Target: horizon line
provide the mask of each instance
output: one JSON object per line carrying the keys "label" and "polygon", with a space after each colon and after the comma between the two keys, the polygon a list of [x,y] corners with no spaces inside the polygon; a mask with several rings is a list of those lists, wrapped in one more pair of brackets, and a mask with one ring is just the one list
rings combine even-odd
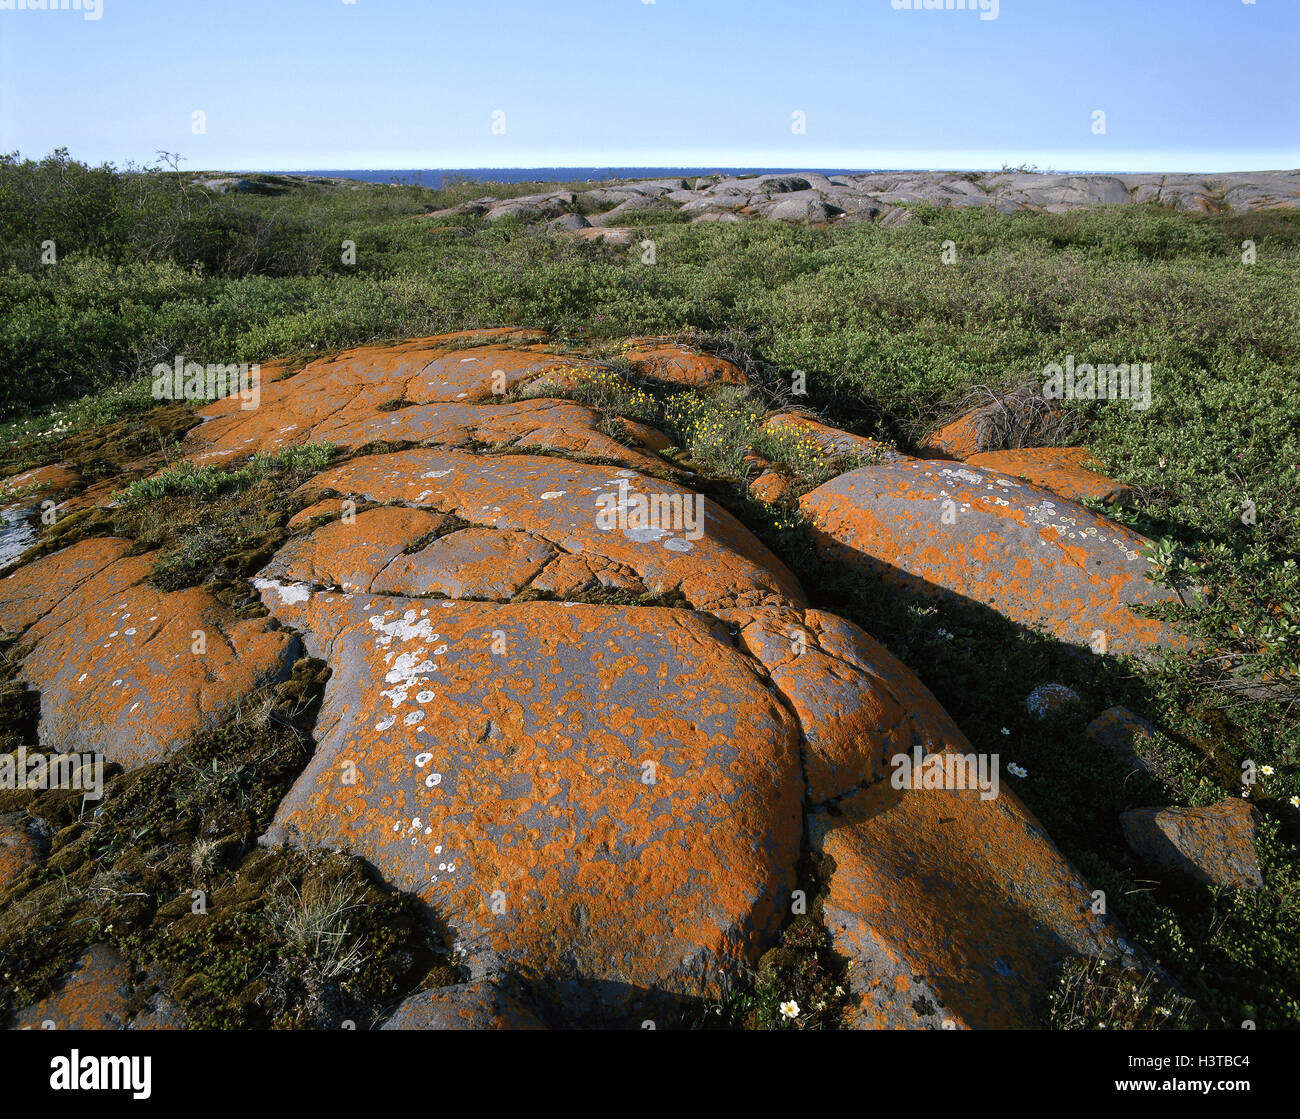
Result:
{"label": "horizon line", "polygon": [[1287,173],[1300,170],[1300,166],[1251,166],[1214,170],[1175,171],[1137,168],[1116,169],[1094,168],[1044,168],[1029,164],[989,166],[970,165],[928,166],[913,165],[838,167],[830,163],[780,164],[692,164],[683,162],[672,164],[632,163],[610,164],[486,164],[386,166],[205,167],[193,169],[182,173],[310,174],[331,171],[370,172],[469,171],[639,170],[656,171],[703,171],[712,167],[711,173],[742,170],[782,173],[814,172],[827,169],[843,174],[999,172],[1051,175],[1128,175],[1151,174],[1207,176],[1240,174]]}

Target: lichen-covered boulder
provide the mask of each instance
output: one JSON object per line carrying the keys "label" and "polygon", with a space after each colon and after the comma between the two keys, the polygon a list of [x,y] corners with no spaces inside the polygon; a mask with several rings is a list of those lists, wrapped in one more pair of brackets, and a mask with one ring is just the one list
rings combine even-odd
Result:
{"label": "lichen-covered boulder", "polygon": [[788,610],[728,611],[722,615],[739,627],[738,642],[764,667],[772,684],[798,716],[804,739],[804,775],[809,803],[819,805],[877,781],[888,772],[891,758],[919,746],[930,751],[965,741],[947,713],[916,677],[881,646],[857,627],[833,615],[814,610]]}
{"label": "lichen-covered boulder", "polygon": [[1147,580],[1146,539],[1128,529],[1051,493],[998,473],[940,461],[917,460],[864,467],[840,476],[801,498],[801,507],[816,524],[815,535],[822,552],[842,562],[865,566],[883,578],[923,593],[956,595],[988,606],[1007,618],[1101,652],[1138,653],[1151,647],[1184,648],[1188,639],[1157,620],[1137,615],[1130,606],[1174,601],[1174,593]]}
{"label": "lichen-covered boulder", "polygon": [[145,581],[153,557],[128,555],[129,541],[94,537],[23,566],[0,582],[0,629],[19,633],[29,647],[17,679],[40,692],[39,734],[42,746],[65,752],[93,752],[128,767],[160,759],[202,728],[212,725],[245,694],[288,673],[297,650],[296,638],[262,618],[239,619],[201,587],[163,593]]}
{"label": "lichen-covered boulder", "polygon": [[292,540],[282,548],[259,575],[264,578],[351,590],[369,591],[375,578],[395,561],[406,560],[405,551],[441,532],[453,530],[460,523],[452,517],[419,509],[391,506],[370,509],[334,520]]}
{"label": "lichen-covered boulder", "polygon": [[786,475],[774,469],[764,469],[748,486],[749,493],[758,500],[768,504],[773,504],[781,500],[789,491],[793,480]]}
{"label": "lichen-covered boulder", "polygon": [[80,473],[66,464],[54,464],[47,466],[28,470],[0,481],[0,506],[15,504],[30,506],[67,491],[81,483]]}
{"label": "lichen-covered boulder", "polygon": [[480,980],[451,986],[424,990],[408,996],[383,1024],[381,1030],[537,1030],[546,1028],[543,1021],[521,996],[505,991],[503,982]]}
{"label": "lichen-covered boulder", "polygon": [[1051,717],[1079,710],[1082,705],[1082,699],[1074,690],[1065,685],[1057,683],[1047,683],[1036,687],[1025,697],[1025,709],[1034,720],[1043,721]]}
{"label": "lichen-covered boulder", "polygon": [[[149,582],[154,558],[125,539],[85,537],[0,579],[0,628],[20,659],[17,682],[40,693],[39,746],[98,751],[128,767],[160,759],[306,653],[329,668],[305,664],[323,689],[312,729],[315,751],[277,807],[262,843],[343,849],[362,858],[391,886],[414,893],[469,974],[462,983],[418,991],[390,1009],[384,1029],[533,1028],[674,1022],[688,1000],[725,998],[773,944],[813,856],[836,953],[851,960],[854,1026],[1030,1026],[1047,968],[1068,953],[1115,957],[1113,929],[1090,912],[1087,889],[1009,790],[994,798],[892,785],[899,758],[971,755],[961,731],[917,677],[858,626],[810,606],[794,575],[737,519],[684,484],[692,476],[664,460],[665,434],[547,394],[576,391],[590,378],[618,378],[617,365],[554,352],[536,331],[462,332],[322,356],[302,367],[268,362],[255,409],[235,397],[207,405],[183,447],[192,462],[215,465],[314,441],[362,451],[303,481],[277,551],[248,581],[270,616],[203,587],[162,593]],[[1012,478],[907,459],[873,441],[786,412],[768,424],[826,457],[859,456],[880,465],[853,471],[803,499],[819,521],[820,546],[854,562],[898,562],[913,579],[931,572],[999,588],[989,603],[1018,619],[1015,591],[1071,640],[1133,599],[1132,541]],[[136,1029],[183,1028],[186,1019],[155,976],[137,977],[110,946],[96,946],[51,996],[22,1018]],[[661,339],[639,338],[622,349],[637,373],[667,386],[742,384],[734,364]],[[808,206],[837,183],[815,176],[719,184],[718,207]],[[0,820],[0,885],[38,857]],[[536,219],[574,200],[549,194],[492,208]],[[785,475],[754,454],[759,492],[779,501]],[[957,515],[932,539],[925,512],[946,499]],[[623,193],[653,199],[685,187],[669,182]],[[1151,636],[1131,619],[1119,642]],[[976,197],[953,179],[953,198]]]}
{"label": "lichen-covered boulder", "polygon": [[1258,825],[1258,811],[1246,799],[1229,797],[1216,804],[1203,807],[1138,808],[1122,814],[1121,823],[1125,838],[1131,848],[1151,865],[1162,869],[1173,870],[1215,887],[1256,889],[1263,886],[1263,878],[1254,846],[1254,839]]}
{"label": "lichen-covered boulder", "polygon": [[1087,498],[1123,505],[1133,499],[1132,489],[1088,467],[1093,461],[1085,448],[1075,447],[1060,448],[1046,447],[978,453],[966,458],[966,465],[994,471],[1027,481],[1071,501],[1080,501]]}
{"label": "lichen-covered boulder", "polygon": [[869,1029],[1033,1028],[1055,964],[1070,954],[1118,960],[1125,955],[1114,924],[1094,913],[1089,888],[1054,846],[1034,818],[1008,789],[986,800],[978,789],[898,789],[886,780],[809,817],[810,842],[835,864],[823,908],[836,951],[851,960],[852,1027]]}
{"label": "lichen-covered boulder", "polygon": [[178,1030],[188,1028],[183,1012],[160,988],[161,976],[152,970],[143,975],[133,975],[132,965],[110,944],[101,943],[91,946],[47,998],[16,1011],[10,1029],[97,1030]]}
{"label": "lichen-covered boulder", "polygon": [[[317,725],[318,753],[280,806],[264,842],[341,847],[361,855],[394,884],[417,893],[455,936],[479,984],[418,995],[392,1021],[508,1026],[520,1009],[481,983],[526,982],[548,1024],[631,1024],[685,998],[720,995],[742,978],[781,921],[792,890],[806,811],[833,817],[857,797],[884,785],[899,754],[970,750],[958,727],[913,674],[856,626],[805,605],[797,582],[742,526],[705,504],[697,540],[673,530],[599,526],[597,499],[612,494],[684,496],[675,486],[634,473],[528,456],[482,456],[430,448],[352,459],[308,483],[359,500],[407,503],[358,515],[349,527],[334,520],[287,544],[256,581],[265,605],[332,669]],[[593,586],[678,591],[691,609],[503,599],[526,592],[583,594]],[[1077,881],[1042,833],[1015,815],[997,836]],[[411,544],[421,525],[385,531],[380,521],[453,515],[473,526]],[[1019,983],[1036,984],[1050,945],[1033,939]],[[917,898],[907,920],[940,922],[944,909]],[[1029,1025],[1029,1011],[1018,1002],[995,1019]],[[1059,892],[1042,897],[1043,912],[1072,894]],[[1000,902],[992,916],[1012,922]]]}
{"label": "lichen-covered boulder", "polygon": [[1021,447],[1052,443],[1058,434],[1060,411],[1055,401],[1045,400],[1039,391],[1022,388],[1010,392],[992,395],[989,401],[971,408],[929,434],[921,441],[919,449],[926,457],[967,461],[976,454],[995,451],[1010,447]]}
{"label": "lichen-covered boulder", "polygon": [[666,996],[717,995],[734,982],[781,920],[799,855],[801,791],[797,724],[717,622],[684,610],[527,603],[513,605],[289,592],[269,583],[263,591],[267,605],[333,668],[317,727],[318,753],[282,803],[266,839],[348,848],[378,867],[387,880],[424,898],[474,959],[501,961],[549,991],[555,1007],[572,1018],[623,1020]]}

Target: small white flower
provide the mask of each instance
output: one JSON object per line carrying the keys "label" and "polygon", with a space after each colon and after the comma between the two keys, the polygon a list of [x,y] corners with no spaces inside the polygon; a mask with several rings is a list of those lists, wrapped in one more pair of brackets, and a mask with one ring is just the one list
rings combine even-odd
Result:
{"label": "small white flower", "polygon": [[1010,731],[1009,728],[1003,727],[1001,730],[1001,734],[1006,735],[1010,735]]}
{"label": "small white flower", "polygon": [[1291,796],[1289,799],[1289,804],[1293,807],[1300,808],[1300,796]]}
{"label": "small white flower", "polygon": [[1018,777],[1027,777],[1027,771],[1022,767],[1016,763],[1009,763],[1007,769],[1012,775]]}
{"label": "small white flower", "polygon": [[783,1018],[788,1019],[792,1019],[797,1018],[800,1012],[799,1007],[796,1001],[790,1000],[781,1003],[779,1007],[780,1012]]}
{"label": "small white flower", "polygon": [[1261,773],[1266,776],[1272,776],[1274,773],[1274,768],[1268,765],[1264,765],[1259,768]]}

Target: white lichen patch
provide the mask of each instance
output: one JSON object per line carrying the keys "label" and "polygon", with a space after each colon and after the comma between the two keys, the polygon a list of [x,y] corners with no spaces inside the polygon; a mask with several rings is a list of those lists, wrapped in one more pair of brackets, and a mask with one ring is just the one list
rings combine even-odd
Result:
{"label": "white lichen patch", "polygon": [[305,583],[297,583],[285,584],[278,581],[279,580],[253,579],[253,586],[260,592],[273,590],[278,593],[280,604],[285,605],[290,605],[307,601],[310,597],[312,592],[311,587]]}

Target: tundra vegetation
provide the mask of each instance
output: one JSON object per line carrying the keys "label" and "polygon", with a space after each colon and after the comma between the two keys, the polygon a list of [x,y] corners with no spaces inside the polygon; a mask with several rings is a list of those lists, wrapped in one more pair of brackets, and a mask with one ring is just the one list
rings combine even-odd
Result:
{"label": "tundra vegetation", "polygon": [[[654,265],[627,248],[555,236],[513,220],[419,216],[482,195],[485,184],[353,186],[258,176],[267,193],[213,193],[188,174],[84,166],[60,151],[38,162],[0,158],[0,475],[58,462],[75,464],[87,480],[112,477],[149,452],[168,456],[195,418],[191,404],[153,401],[149,374],[155,363],[302,361],[343,346],[505,324],[547,329],[555,344],[602,362],[603,371],[564,391],[606,413],[659,426],[675,443],[664,455],[697,472],[697,488],[737,513],[801,578],[816,604],[856,621],[917,672],[978,749],[1018,763],[1026,777],[1004,776],[1194,1009],[1162,988],[1085,966],[1068,970],[1043,1017],[1053,1027],[1296,1026],[1300,1012],[1300,676],[1300,212],[1195,215],[1147,205],[1044,214],[915,207],[907,225],[684,222],[675,216],[641,215],[638,233],[656,242]],[[41,995],[84,946],[107,936],[138,966],[173,968],[176,996],[198,1025],[314,1025],[362,1015],[417,983],[455,980],[455,966],[412,906],[344,859],[260,852],[253,841],[307,755],[322,666],[302,660],[291,681],[167,761],[121,778],[100,816],[63,794],[0,793],[0,811],[31,809],[60,827],[47,867],[0,901],[0,998],[11,1008]],[[762,430],[764,415],[791,405],[905,451],[981,393],[1021,390],[1070,354],[1079,361],[1151,363],[1154,403],[1068,401],[1061,439],[1084,447],[1134,498],[1102,511],[1157,541],[1152,571],[1184,592],[1165,615],[1204,641],[1201,649],[1142,662],[1088,656],[965,603],[924,601],[817,558],[794,500],[854,460],[833,461],[800,437]],[[81,514],[43,536],[41,552],[96,531],[129,537],[163,557],[154,577],[164,589],[214,582],[233,593],[283,537],[293,479],[328,462],[333,448],[311,447],[202,470],[180,465],[147,480],[124,479],[117,507]],[[1265,888],[1224,892],[1174,876],[1154,883],[1124,845],[1119,813],[1146,804],[1206,805],[1241,792],[1245,761],[1266,774],[1248,791],[1263,816],[1257,843]],[[745,993],[699,1012],[704,1022],[781,1027],[780,1002],[836,1007],[837,967],[812,916],[789,926]],[[1071,708],[1038,720],[1007,698],[1049,679],[1075,689],[1088,712],[1122,704],[1158,722],[1153,771],[1135,772],[1081,736],[1086,716]],[[615,341],[635,335],[670,336],[737,362],[754,387],[672,394],[629,377]],[[750,497],[748,452],[787,465],[796,485],[774,505]],[[180,889],[196,873],[230,900],[230,918],[200,930]],[[7,742],[29,741],[34,715],[15,688],[0,684]],[[537,191],[537,184],[491,185],[497,198]],[[126,873],[138,874],[145,897],[120,889]],[[835,1025],[822,1010],[803,1024]],[[808,394],[790,393],[798,370]]]}

